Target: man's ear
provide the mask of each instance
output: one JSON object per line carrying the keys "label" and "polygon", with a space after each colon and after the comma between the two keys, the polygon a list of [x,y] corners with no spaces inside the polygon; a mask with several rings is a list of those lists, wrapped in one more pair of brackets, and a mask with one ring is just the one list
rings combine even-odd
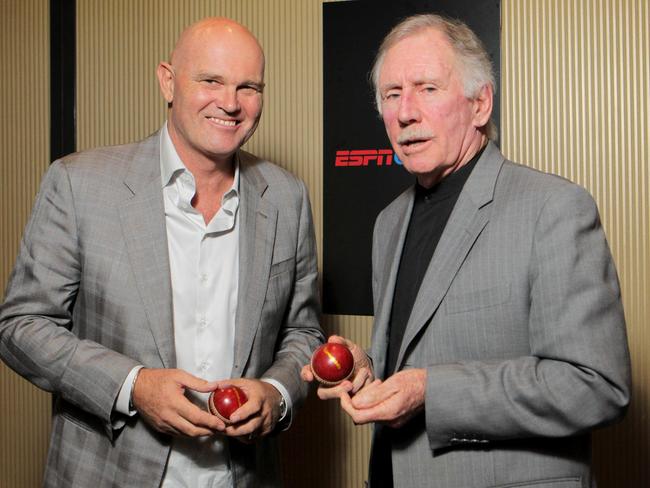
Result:
{"label": "man's ear", "polygon": [[473,123],[475,127],[479,128],[487,125],[491,115],[493,107],[493,89],[491,84],[484,84],[481,88],[473,101]]}
{"label": "man's ear", "polygon": [[165,62],[160,62],[157,67],[156,74],[159,82],[159,86],[162,94],[167,103],[171,104],[173,100],[174,90],[174,72],[172,67],[169,63]]}

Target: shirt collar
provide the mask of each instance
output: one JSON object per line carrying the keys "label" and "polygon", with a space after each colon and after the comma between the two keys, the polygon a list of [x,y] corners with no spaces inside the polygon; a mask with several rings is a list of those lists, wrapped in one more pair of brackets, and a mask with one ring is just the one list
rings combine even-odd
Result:
{"label": "shirt collar", "polygon": [[[160,132],[160,161],[161,179],[162,187],[164,188],[172,184],[176,175],[184,171],[190,172],[180,158],[169,135],[166,122],[163,126]],[[232,188],[223,195],[226,196],[234,191],[235,195],[239,193],[239,153],[237,152],[234,157],[235,169]]]}
{"label": "shirt collar", "polygon": [[416,181],[416,201],[426,201],[431,203],[442,200],[452,195],[460,193],[463,187],[487,145],[481,148],[472,158],[469,162],[464,165],[457,170],[447,176],[430,188],[423,187]]}

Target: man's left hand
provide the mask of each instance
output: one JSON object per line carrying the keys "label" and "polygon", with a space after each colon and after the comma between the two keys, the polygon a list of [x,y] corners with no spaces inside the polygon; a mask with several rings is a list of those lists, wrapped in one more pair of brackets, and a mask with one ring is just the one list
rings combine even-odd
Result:
{"label": "man's left hand", "polygon": [[371,422],[379,422],[394,428],[401,427],[424,408],[427,374],[425,369],[408,369],[396,373],[384,381],[376,380],[363,388],[353,397],[344,392],[340,396],[341,406],[350,416],[356,424],[363,424]]}
{"label": "man's left hand", "polygon": [[236,437],[244,443],[250,443],[259,437],[266,435],[274,429],[280,417],[280,402],[282,397],[279,391],[270,384],[259,380],[242,378],[220,381],[219,387],[224,388],[231,385],[237,386],[243,390],[249,399],[231,415],[230,421],[225,430],[225,435]]}

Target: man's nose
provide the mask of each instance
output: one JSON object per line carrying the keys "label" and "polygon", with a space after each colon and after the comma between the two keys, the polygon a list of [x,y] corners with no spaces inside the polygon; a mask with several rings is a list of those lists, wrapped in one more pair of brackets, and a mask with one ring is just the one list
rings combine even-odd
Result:
{"label": "man's nose", "polygon": [[220,91],[220,95],[218,103],[221,109],[228,113],[232,113],[236,112],[240,110],[240,105],[238,97],[238,93],[236,87],[227,87]]}
{"label": "man's nose", "polygon": [[400,98],[399,104],[398,117],[400,124],[407,125],[420,121],[420,111],[417,102],[412,93],[403,92]]}

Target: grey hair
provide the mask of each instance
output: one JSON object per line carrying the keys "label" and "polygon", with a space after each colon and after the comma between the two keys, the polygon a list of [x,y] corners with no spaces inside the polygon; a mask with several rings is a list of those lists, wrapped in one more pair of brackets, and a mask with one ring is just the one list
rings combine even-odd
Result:
{"label": "grey hair", "polygon": [[[454,51],[463,82],[464,95],[470,99],[476,97],[484,85],[491,85],[493,92],[496,92],[496,85],[491,61],[488,54],[479,38],[466,24],[459,20],[447,18],[437,14],[419,14],[404,19],[387,34],[379,48],[370,74],[370,78],[375,91],[375,102],[378,111],[381,115],[381,94],[378,86],[379,76],[387,51],[400,41],[428,29],[435,29],[445,35]],[[484,129],[488,139],[497,140],[497,132],[495,124],[490,118]]]}

